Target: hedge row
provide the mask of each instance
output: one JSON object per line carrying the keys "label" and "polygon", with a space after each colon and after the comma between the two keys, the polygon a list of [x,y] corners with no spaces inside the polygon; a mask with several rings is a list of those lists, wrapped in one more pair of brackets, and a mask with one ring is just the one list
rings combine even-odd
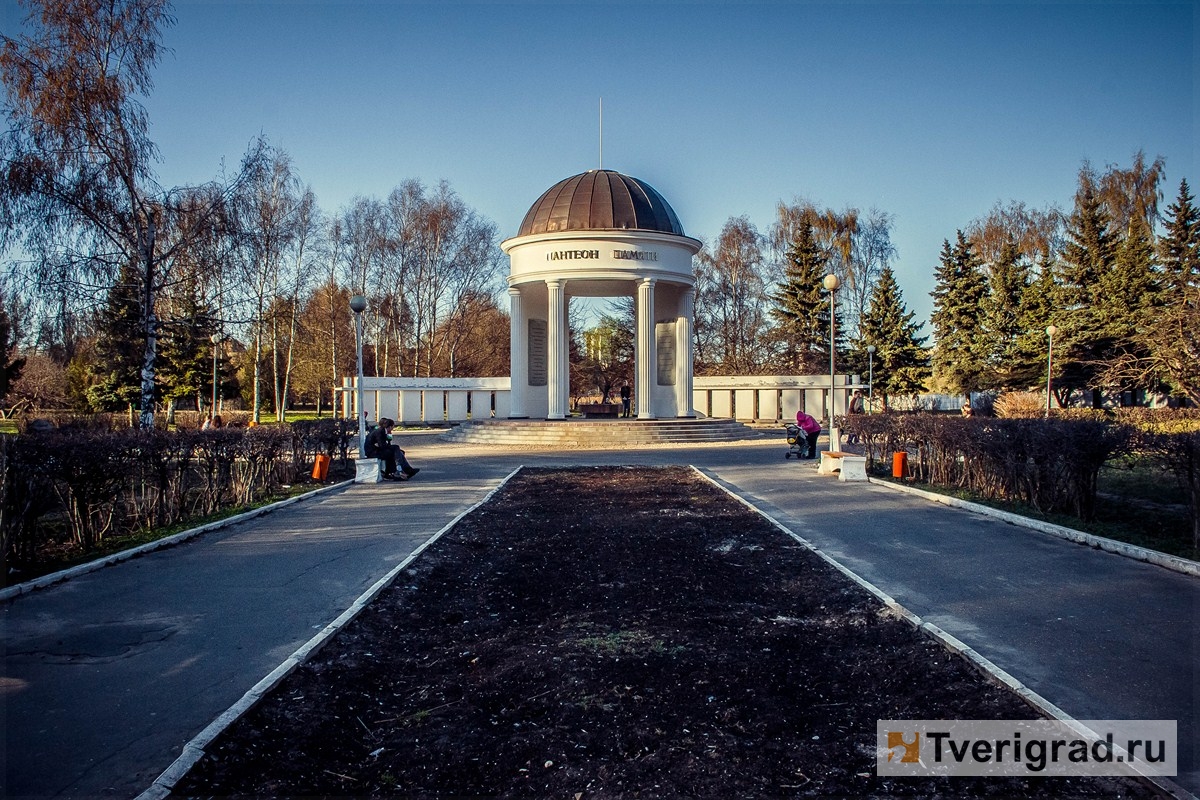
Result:
{"label": "hedge row", "polygon": [[116,429],[84,423],[0,437],[0,564],[6,577],[11,566],[36,567],[48,545],[86,553],[96,548],[106,537],[165,527],[210,515],[223,509],[246,505],[280,492],[285,485],[301,481],[310,473],[315,455],[324,454],[346,463],[349,445],[356,433],[353,421],[333,419],[249,428],[225,428],[213,431]]}
{"label": "hedge row", "polygon": [[843,432],[859,436],[870,465],[907,451],[911,477],[931,485],[964,489],[985,498],[1020,501],[1039,511],[1072,514],[1084,520],[1094,519],[1099,470],[1111,459],[1136,453],[1178,479],[1190,498],[1194,546],[1200,547],[1200,430],[1194,423],[1199,418],[1194,410],[1184,412],[1143,410],[1115,415],[1059,415],[1041,419],[969,418],[928,414],[854,415],[840,419]]}

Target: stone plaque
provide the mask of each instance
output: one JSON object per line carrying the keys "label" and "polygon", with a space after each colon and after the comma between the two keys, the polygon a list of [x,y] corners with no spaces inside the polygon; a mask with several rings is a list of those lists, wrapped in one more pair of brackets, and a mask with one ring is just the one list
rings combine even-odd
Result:
{"label": "stone plaque", "polygon": [[548,357],[547,349],[548,341],[548,324],[546,320],[536,319],[529,319],[528,324],[528,385],[541,387],[547,385]]}
{"label": "stone plaque", "polygon": [[657,385],[674,385],[676,381],[676,321],[656,323]]}

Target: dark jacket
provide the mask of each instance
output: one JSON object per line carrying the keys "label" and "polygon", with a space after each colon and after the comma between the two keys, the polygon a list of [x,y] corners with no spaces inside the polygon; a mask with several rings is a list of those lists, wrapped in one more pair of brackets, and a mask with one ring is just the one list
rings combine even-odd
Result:
{"label": "dark jacket", "polygon": [[367,436],[365,442],[365,454],[367,458],[375,458],[382,457],[387,448],[391,446],[388,437],[386,429],[382,426],[376,426]]}

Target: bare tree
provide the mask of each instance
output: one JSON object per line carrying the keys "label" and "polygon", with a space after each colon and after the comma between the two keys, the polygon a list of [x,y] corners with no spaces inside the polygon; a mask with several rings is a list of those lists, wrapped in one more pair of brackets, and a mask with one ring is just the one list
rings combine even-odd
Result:
{"label": "bare tree", "polygon": [[240,321],[249,326],[249,337],[251,342],[249,371],[252,377],[252,408],[254,422],[261,422],[262,385],[262,359],[273,295],[297,236],[298,220],[302,212],[303,194],[287,153],[260,140],[260,145],[268,156],[264,168],[257,170],[237,199],[236,208],[241,234],[237,257]]}
{"label": "bare tree", "polygon": [[1153,231],[1158,221],[1158,206],[1163,197],[1160,186],[1165,174],[1165,159],[1159,155],[1151,164],[1147,165],[1144,151],[1138,150],[1134,155],[1130,169],[1123,169],[1116,165],[1109,165],[1099,180],[1098,190],[1101,201],[1105,206],[1112,221],[1113,230],[1123,233],[1129,229],[1131,221],[1137,218],[1144,222],[1147,230]]}
{"label": "bare tree", "polygon": [[860,219],[853,236],[852,258],[854,281],[849,285],[845,301],[847,323],[851,325],[851,338],[861,338],[860,329],[863,317],[870,305],[875,286],[884,270],[889,268],[898,254],[891,238],[894,216],[872,207],[865,218]]}
{"label": "bare tree", "polygon": [[300,197],[295,214],[290,272],[277,274],[274,294],[278,303],[288,313],[282,318],[279,314],[272,316],[272,359],[275,408],[277,421],[285,421],[289,395],[289,389],[295,357],[302,298],[311,283],[313,253],[315,249],[315,239],[321,230],[316,199],[311,189],[306,189]]}
{"label": "bare tree", "polygon": [[[350,293],[341,288],[339,281],[344,266],[343,259],[344,231],[340,217],[334,216],[329,222],[325,239],[327,248],[323,257],[327,267],[325,274],[326,279],[317,291],[320,298],[320,307],[328,314],[321,327],[328,336],[328,351],[325,365],[329,370],[330,388],[339,386],[343,373],[340,369],[339,354],[339,343],[346,330],[350,315],[348,306]],[[355,345],[350,344],[350,353]],[[334,396],[331,390],[331,403]],[[320,390],[318,381],[318,399]]]}
{"label": "bare tree", "polygon": [[762,368],[766,355],[764,351],[767,297],[762,271],[764,266],[764,238],[745,216],[728,219],[713,249],[702,249],[696,256],[697,278],[696,328],[705,344],[697,346],[706,359],[705,369],[724,374],[752,374]]}
{"label": "bare tree", "polygon": [[445,181],[427,195],[417,183],[405,183],[403,225],[393,229],[399,236],[391,254],[403,262],[402,295],[397,299],[396,312],[411,321],[413,354],[411,375],[433,375],[437,362],[444,360],[454,345],[458,323],[466,323],[474,306],[470,301],[476,294],[494,292],[501,262],[495,226],[467,207]]}
{"label": "bare tree", "polygon": [[502,257],[497,245],[497,232],[494,224],[467,208],[446,186],[441,186],[433,206],[436,214],[444,223],[441,253],[443,279],[439,283],[431,308],[433,313],[428,321],[428,332],[426,348],[427,372],[432,375],[433,365],[442,357],[447,358],[453,376],[456,370],[456,348],[463,340],[462,334],[471,323],[474,313],[483,307],[472,301],[480,295],[492,295],[497,288],[497,279],[501,269]]}
{"label": "bare tree", "polygon": [[1004,252],[1011,242],[1015,247],[1026,263],[1032,264],[1052,258],[1061,250],[1066,218],[1060,209],[1052,207],[1042,210],[1028,208],[1022,201],[1012,201],[1006,204],[997,202],[986,216],[971,223],[966,230],[967,237],[984,263],[989,265],[998,263],[1007,257]]}
{"label": "bare tree", "polygon": [[360,197],[353,198],[350,206],[341,213],[341,249],[351,294],[362,294],[370,300],[364,316],[364,337],[378,342],[385,329],[384,321],[387,316],[383,309],[379,288],[388,282],[385,265],[391,241],[389,220],[383,205],[377,198]]}
{"label": "bare tree", "polygon": [[155,303],[179,252],[211,223],[249,170],[247,163],[234,179],[212,184],[207,192],[162,189],[155,181],[151,166],[157,152],[148,134],[148,117],[138,99],[152,88],[151,71],[163,52],[161,31],[173,23],[166,0],[25,0],[30,11],[26,19],[27,35],[0,37],[0,79],[5,84],[7,128],[0,143],[0,210],[7,238],[18,232],[27,250],[37,256],[30,265],[34,284],[65,294],[68,286],[87,285],[89,297],[113,284],[122,270],[136,264],[144,341],[141,375],[141,426],[152,426],[159,327]]}

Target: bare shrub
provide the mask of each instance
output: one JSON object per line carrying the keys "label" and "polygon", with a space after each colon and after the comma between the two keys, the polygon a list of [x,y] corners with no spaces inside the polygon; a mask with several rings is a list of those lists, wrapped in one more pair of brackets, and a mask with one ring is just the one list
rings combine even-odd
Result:
{"label": "bare shrub", "polygon": [[1157,433],[1185,432],[1200,431],[1200,408],[1166,408],[1125,407],[1115,409],[1114,414],[1116,419],[1146,430],[1152,430]]}
{"label": "bare shrub", "polygon": [[1102,418],[961,418],[939,413],[856,418],[849,423],[861,438],[872,462],[888,453],[903,450],[910,453],[910,470],[916,479],[931,485],[961,488],[986,498],[1021,501],[1040,511],[1070,513],[1088,521],[1094,516],[1099,470],[1109,458],[1129,452],[1133,441],[1133,428]]}
{"label": "bare shrub", "polygon": [[199,496],[194,506],[201,514],[211,514],[220,508],[224,498],[233,494],[232,479],[233,464],[238,456],[243,430],[223,428],[214,430],[202,431],[195,434],[193,453],[196,471],[200,480]]}
{"label": "bare shrub", "polygon": [[332,458],[338,457],[344,466],[348,459],[349,446],[357,434],[357,425],[355,420],[341,418],[300,421],[291,424],[295,459],[295,468],[298,473],[314,460],[317,455],[326,455]]}
{"label": "bare shrub", "polygon": [[240,504],[254,503],[258,496],[279,488],[283,482],[292,480],[292,465],[290,457],[291,431],[283,426],[257,426],[243,432],[237,441],[235,462],[231,465],[231,485],[235,501]]}
{"label": "bare shrub", "polygon": [[1172,474],[1184,489],[1189,499],[1192,533],[1192,546],[1200,551],[1200,430],[1177,431],[1173,429],[1176,420],[1167,417],[1157,426],[1151,425],[1141,432],[1138,442],[1141,448],[1157,459],[1161,467]]}
{"label": "bare shrub", "polygon": [[1031,418],[1044,417],[1046,413],[1046,404],[1045,397],[1033,392],[1006,392],[998,395],[993,402],[993,412],[996,417],[1013,419],[1018,418],[1027,419]]}
{"label": "bare shrub", "polygon": [[66,514],[76,544],[85,552],[94,549],[114,525],[120,510],[121,498],[131,478],[132,456],[127,435],[109,430],[63,428],[43,435],[49,444],[45,451],[45,467],[52,478],[52,484]]}
{"label": "bare shrub", "polygon": [[130,485],[128,505],[131,525],[135,527],[152,528],[173,524],[183,517],[187,492],[190,486],[190,462],[195,441],[194,432],[184,431],[167,432],[157,429],[146,431],[131,428],[129,445],[135,453],[136,472]]}
{"label": "bare shrub", "polygon": [[44,451],[48,444],[45,438],[35,435],[17,436],[0,436],[0,492],[0,564],[3,568],[0,578],[8,575],[15,566],[35,563],[38,551],[45,539],[45,533],[37,524],[42,517],[57,508],[56,498],[51,487],[47,471],[43,469],[46,459]]}

